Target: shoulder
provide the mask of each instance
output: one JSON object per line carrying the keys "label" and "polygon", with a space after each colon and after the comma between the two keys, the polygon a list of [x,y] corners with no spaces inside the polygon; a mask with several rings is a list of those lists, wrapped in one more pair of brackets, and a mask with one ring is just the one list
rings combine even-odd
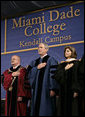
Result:
{"label": "shoulder", "polygon": [[77,68],[80,64],[80,60],[75,60],[74,63],[74,64]]}
{"label": "shoulder", "polygon": [[10,74],[11,72],[11,70],[9,69],[7,69],[2,73],[4,76]]}
{"label": "shoulder", "polygon": [[36,58],[38,59],[31,60],[29,64],[25,67],[27,69],[31,67],[32,68],[36,66],[37,63],[38,65],[39,61],[40,58]]}
{"label": "shoulder", "polygon": [[58,68],[60,69],[65,68],[65,66],[69,63],[65,61],[60,61],[58,64]]}
{"label": "shoulder", "polygon": [[6,69],[3,73],[4,74],[11,72],[10,71],[10,69]]}
{"label": "shoulder", "polygon": [[21,70],[26,71],[26,68],[22,66],[18,69],[21,71]]}
{"label": "shoulder", "polygon": [[64,61],[60,61],[61,64],[66,62]]}
{"label": "shoulder", "polygon": [[30,62],[30,66],[33,67],[34,67],[39,63],[40,57],[36,59],[35,59]]}
{"label": "shoulder", "polygon": [[72,62],[75,64],[81,63],[80,62],[80,60],[77,59]]}

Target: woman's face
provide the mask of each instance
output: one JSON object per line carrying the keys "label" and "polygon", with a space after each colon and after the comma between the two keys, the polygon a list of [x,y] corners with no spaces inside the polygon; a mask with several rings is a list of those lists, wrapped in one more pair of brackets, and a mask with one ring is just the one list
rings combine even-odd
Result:
{"label": "woman's face", "polygon": [[65,51],[65,57],[68,58],[66,59],[71,58],[72,51],[71,53],[71,51],[68,47]]}

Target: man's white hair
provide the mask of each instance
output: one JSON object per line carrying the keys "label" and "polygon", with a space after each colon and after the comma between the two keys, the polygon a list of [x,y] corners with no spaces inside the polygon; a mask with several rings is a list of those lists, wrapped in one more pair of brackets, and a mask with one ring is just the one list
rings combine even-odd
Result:
{"label": "man's white hair", "polygon": [[49,48],[48,44],[44,43],[39,43],[39,45],[42,44],[44,45],[45,49],[49,50]]}
{"label": "man's white hair", "polygon": [[16,56],[19,60],[20,62],[21,60],[20,56],[16,55],[12,55],[11,58],[14,56]]}

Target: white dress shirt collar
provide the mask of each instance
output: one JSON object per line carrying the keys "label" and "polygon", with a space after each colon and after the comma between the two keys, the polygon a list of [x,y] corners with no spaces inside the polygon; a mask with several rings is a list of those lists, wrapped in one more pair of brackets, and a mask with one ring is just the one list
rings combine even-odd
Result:
{"label": "white dress shirt collar", "polygon": [[45,55],[41,57],[41,59],[45,57],[46,56],[48,55],[46,53]]}
{"label": "white dress shirt collar", "polygon": [[18,66],[13,67],[13,69],[15,69],[20,65],[16,65]]}

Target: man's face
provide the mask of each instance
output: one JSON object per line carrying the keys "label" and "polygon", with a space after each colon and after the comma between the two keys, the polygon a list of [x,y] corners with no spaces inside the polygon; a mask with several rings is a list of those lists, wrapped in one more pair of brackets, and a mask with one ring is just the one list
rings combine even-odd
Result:
{"label": "man's face", "polygon": [[11,59],[11,65],[13,66],[17,66],[19,63],[19,58],[16,56],[12,56]]}
{"label": "man's face", "polygon": [[38,50],[38,54],[42,56],[44,56],[47,52],[47,50],[44,46],[44,44],[39,44]]}

